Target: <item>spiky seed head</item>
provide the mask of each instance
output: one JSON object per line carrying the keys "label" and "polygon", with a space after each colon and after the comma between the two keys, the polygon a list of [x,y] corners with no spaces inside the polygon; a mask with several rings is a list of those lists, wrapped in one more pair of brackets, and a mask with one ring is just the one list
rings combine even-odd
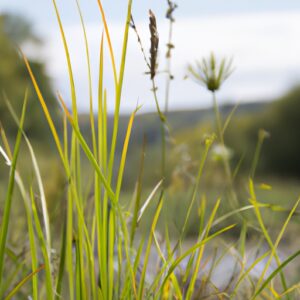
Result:
{"label": "spiky seed head", "polygon": [[232,66],[232,59],[228,60],[224,57],[219,64],[212,52],[208,59],[202,59],[202,62],[197,61],[195,66],[191,65],[188,66],[188,76],[198,83],[206,87],[209,91],[214,92],[220,89],[221,86],[232,73],[234,70]]}

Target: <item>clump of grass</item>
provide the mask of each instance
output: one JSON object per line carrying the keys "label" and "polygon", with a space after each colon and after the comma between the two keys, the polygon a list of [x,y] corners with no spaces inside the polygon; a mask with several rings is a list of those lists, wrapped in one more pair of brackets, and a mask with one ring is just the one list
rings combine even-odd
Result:
{"label": "clump of grass", "polygon": [[[6,299],[18,298],[47,299],[176,299],[246,299],[258,299],[288,297],[297,290],[299,283],[290,287],[283,269],[300,254],[296,252],[282,262],[278,253],[279,244],[299,204],[299,199],[290,211],[274,242],[263,220],[262,209],[273,209],[270,205],[261,202],[257,199],[253,179],[263,138],[260,138],[255,156],[248,187],[249,203],[244,206],[238,204],[233,183],[234,177],[228,156],[223,158],[228,184],[227,198],[235,200],[235,205],[231,211],[223,215],[218,214],[226,199],[218,198],[211,210],[204,194],[200,195],[199,189],[208,158],[216,142],[225,147],[224,132],[234,112],[234,110],[223,124],[219,111],[215,93],[231,73],[231,63],[223,59],[218,67],[214,56],[198,65],[199,70],[189,67],[190,74],[212,93],[216,119],[216,133],[204,138],[203,148],[191,194],[186,196],[188,207],[177,239],[171,237],[167,225],[162,242],[157,231],[157,226],[164,206],[170,200],[164,184],[165,168],[167,118],[160,109],[157,98],[155,80],[157,73],[157,59],[159,42],[157,22],[154,13],[150,11],[150,35],[151,41],[149,62],[146,56],[131,13],[132,1],[128,1],[126,22],[124,28],[122,53],[118,72],[108,25],[102,3],[98,0],[99,10],[104,27],[100,45],[98,82],[97,119],[94,121],[93,90],[89,49],[83,15],[77,0],[77,6],[81,23],[87,63],[87,74],[89,82],[90,120],[92,143],[90,147],[81,130],[78,118],[76,88],[74,81],[73,68],[61,18],[55,0],[53,2],[64,48],[69,73],[72,107],[69,111],[62,96],[58,95],[63,115],[62,121],[63,135],[61,139],[48,109],[47,100],[43,97],[32,69],[26,57],[22,55],[57,148],[66,179],[64,222],[60,232],[56,232],[50,220],[37,158],[31,145],[23,130],[27,95],[25,99],[20,121],[10,106],[10,110],[20,128],[12,151],[2,127],[1,131],[2,145],[0,151],[7,163],[10,171],[4,210],[1,218],[0,253],[0,297]],[[122,149],[120,162],[116,166],[116,145],[118,137],[120,107],[125,69],[129,30],[130,26],[135,30],[147,64],[162,130],[162,175],[146,200],[142,202],[142,182],[144,167],[145,145],[142,151],[139,174],[132,203],[121,204],[122,186],[130,137],[137,109],[130,116]],[[243,217],[239,239],[232,246],[222,249],[219,256],[211,250],[214,241],[240,224],[225,224],[234,216],[241,216],[246,211],[253,211],[258,223],[254,227],[261,239],[266,241],[269,249],[257,257],[251,264],[247,264],[247,230],[250,225],[248,220]],[[25,232],[29,239],[31,259],[24,259],[9,248],[9,227],[13,230],[10,220],[12,214],[14,186],[16,182],[25,208],[24,218],[27,226]],[[38,186],[22,178],[17,168],[17,164],[22,136],[27,145],[34,169],[34,176]],[[235,272],[227,276],[226,286],[216,286],[212,279],[215,271],[231,248],[234,254]],[[195,243],[186,249],[185,244],[186,228],[196,204],[198,204],[198,229]],[[115,84],[113,92],[105,89],[104,82],[104,65],[108,63],[104,58],[105,45],[108,46]],[[115,111],[112,138],[108,136],[107,102],[111,94],[115,94]],[[91,200],[83,183],[82,163],[89,163],[93,171],[89,174],[94,195]],[[148,234],[140,234],[138,226],[150,206],[155,206]],[[170,21],[170,36],[172,36],[173,13],[177,7],[172,1],[167,1],[167,17]],[[251,271],[266,258],[267,260],[257,279],[251,275]],[[168,65],[167,74],[171,80],[170,58],[172,46],[170,37],[167,52]],[[277,289],[273,281],[280,275],[282,290]],[[274,258],[278,266],[268,275],[268,271]],[[169,96],[167,92],[165,105],[167,111]],[[39,211],[38,200],[43,208]],[[166,90],[170,90],[168,80]]]}

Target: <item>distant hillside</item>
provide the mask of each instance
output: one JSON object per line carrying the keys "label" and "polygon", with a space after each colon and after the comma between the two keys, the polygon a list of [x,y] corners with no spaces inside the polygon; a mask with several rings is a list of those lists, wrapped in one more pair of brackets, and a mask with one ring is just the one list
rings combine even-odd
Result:
{"label": "distant hillside", "polygon": [[[138,114],[135,119],[131,139],[131,143],[142,143],[144,134],[147,138],[148,144],[154,144],[160,141],[160,122],[157,113],[147,113],[143,114]],[[191,110],[173,111],[169,112],[167,117],[169,129],[172,131],[182,130],[195,127],[198,124],[210,120],[214,117],[212,109],[199,109],[197,110]],[[260,112],[269,105],[268,103],[262,102],[253,102],[239,105],[235,115],[251,114],[252,113]],[[90,130],[89,117],[83,113],[80,117],[80,127],[85,136],[89,136]],[[124,138],[129,118],[129,115],[122,115],[120,119],[120,125],[119,138],[122,142]],[[221,113],[225,116],[229,114],[235,106],[227,103],[220,108]],[[112,133],[113,123],[113,116],[109,116],[109,133]]]}

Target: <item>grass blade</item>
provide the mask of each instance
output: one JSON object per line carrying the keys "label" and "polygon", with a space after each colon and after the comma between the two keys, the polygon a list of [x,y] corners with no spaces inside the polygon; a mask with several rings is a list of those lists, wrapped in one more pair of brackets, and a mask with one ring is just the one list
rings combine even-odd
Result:
{"label": "grass blade", "polygon": [[256,299],[257,296],[262,293],[262,292],[276,275],[277,275],[292,261],[297,257],[300,255],[300,249],[290,256],[273,271],[258,290],[251,299],[252,300]]}
{"label": "grass blade", "polygon": [[11,169],[9,179],[8,188],[5,201],[5,205],[3,213],[1,225],[0,246],[0,286],[2,281],[3,277],[4,262],[5,250],[7,240],[7,236],[9,223],[10,214],[14,188],[16,166],[20,148],[22,133],[25,117],[27,102],[28,96],[28,92],[26,91],[23,105],[21,117],[20,121],[20,125],[17,136],[13,155],[11,165]]}
{"label": "grass blade", "polygon": [[45,268],[44,264],[43,266],[42,264],[40,267],[33,272],[28,275],[22,280],[18,283],[16,287],[5,297],[5,300],[9,300],[10,299],[18,292],[20,288],[34,276]]}

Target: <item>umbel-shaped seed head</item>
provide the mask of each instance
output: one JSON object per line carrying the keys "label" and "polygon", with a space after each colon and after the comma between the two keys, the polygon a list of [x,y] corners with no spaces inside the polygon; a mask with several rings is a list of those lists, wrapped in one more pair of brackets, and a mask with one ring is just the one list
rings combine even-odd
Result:
{"label": "umbel-shaped seed head", "polygon": [[231,75],[234,70],[232,67],[232,59],[228,60],[224,58],[218,63],[213,53],[212,52],[208,59],[203,58],[201,62],[197,60],[195,66],[189,65],[188,68],[188,76],[197,82],[204,86],[210,91],[214,92],[220,89],[223,82]]}

